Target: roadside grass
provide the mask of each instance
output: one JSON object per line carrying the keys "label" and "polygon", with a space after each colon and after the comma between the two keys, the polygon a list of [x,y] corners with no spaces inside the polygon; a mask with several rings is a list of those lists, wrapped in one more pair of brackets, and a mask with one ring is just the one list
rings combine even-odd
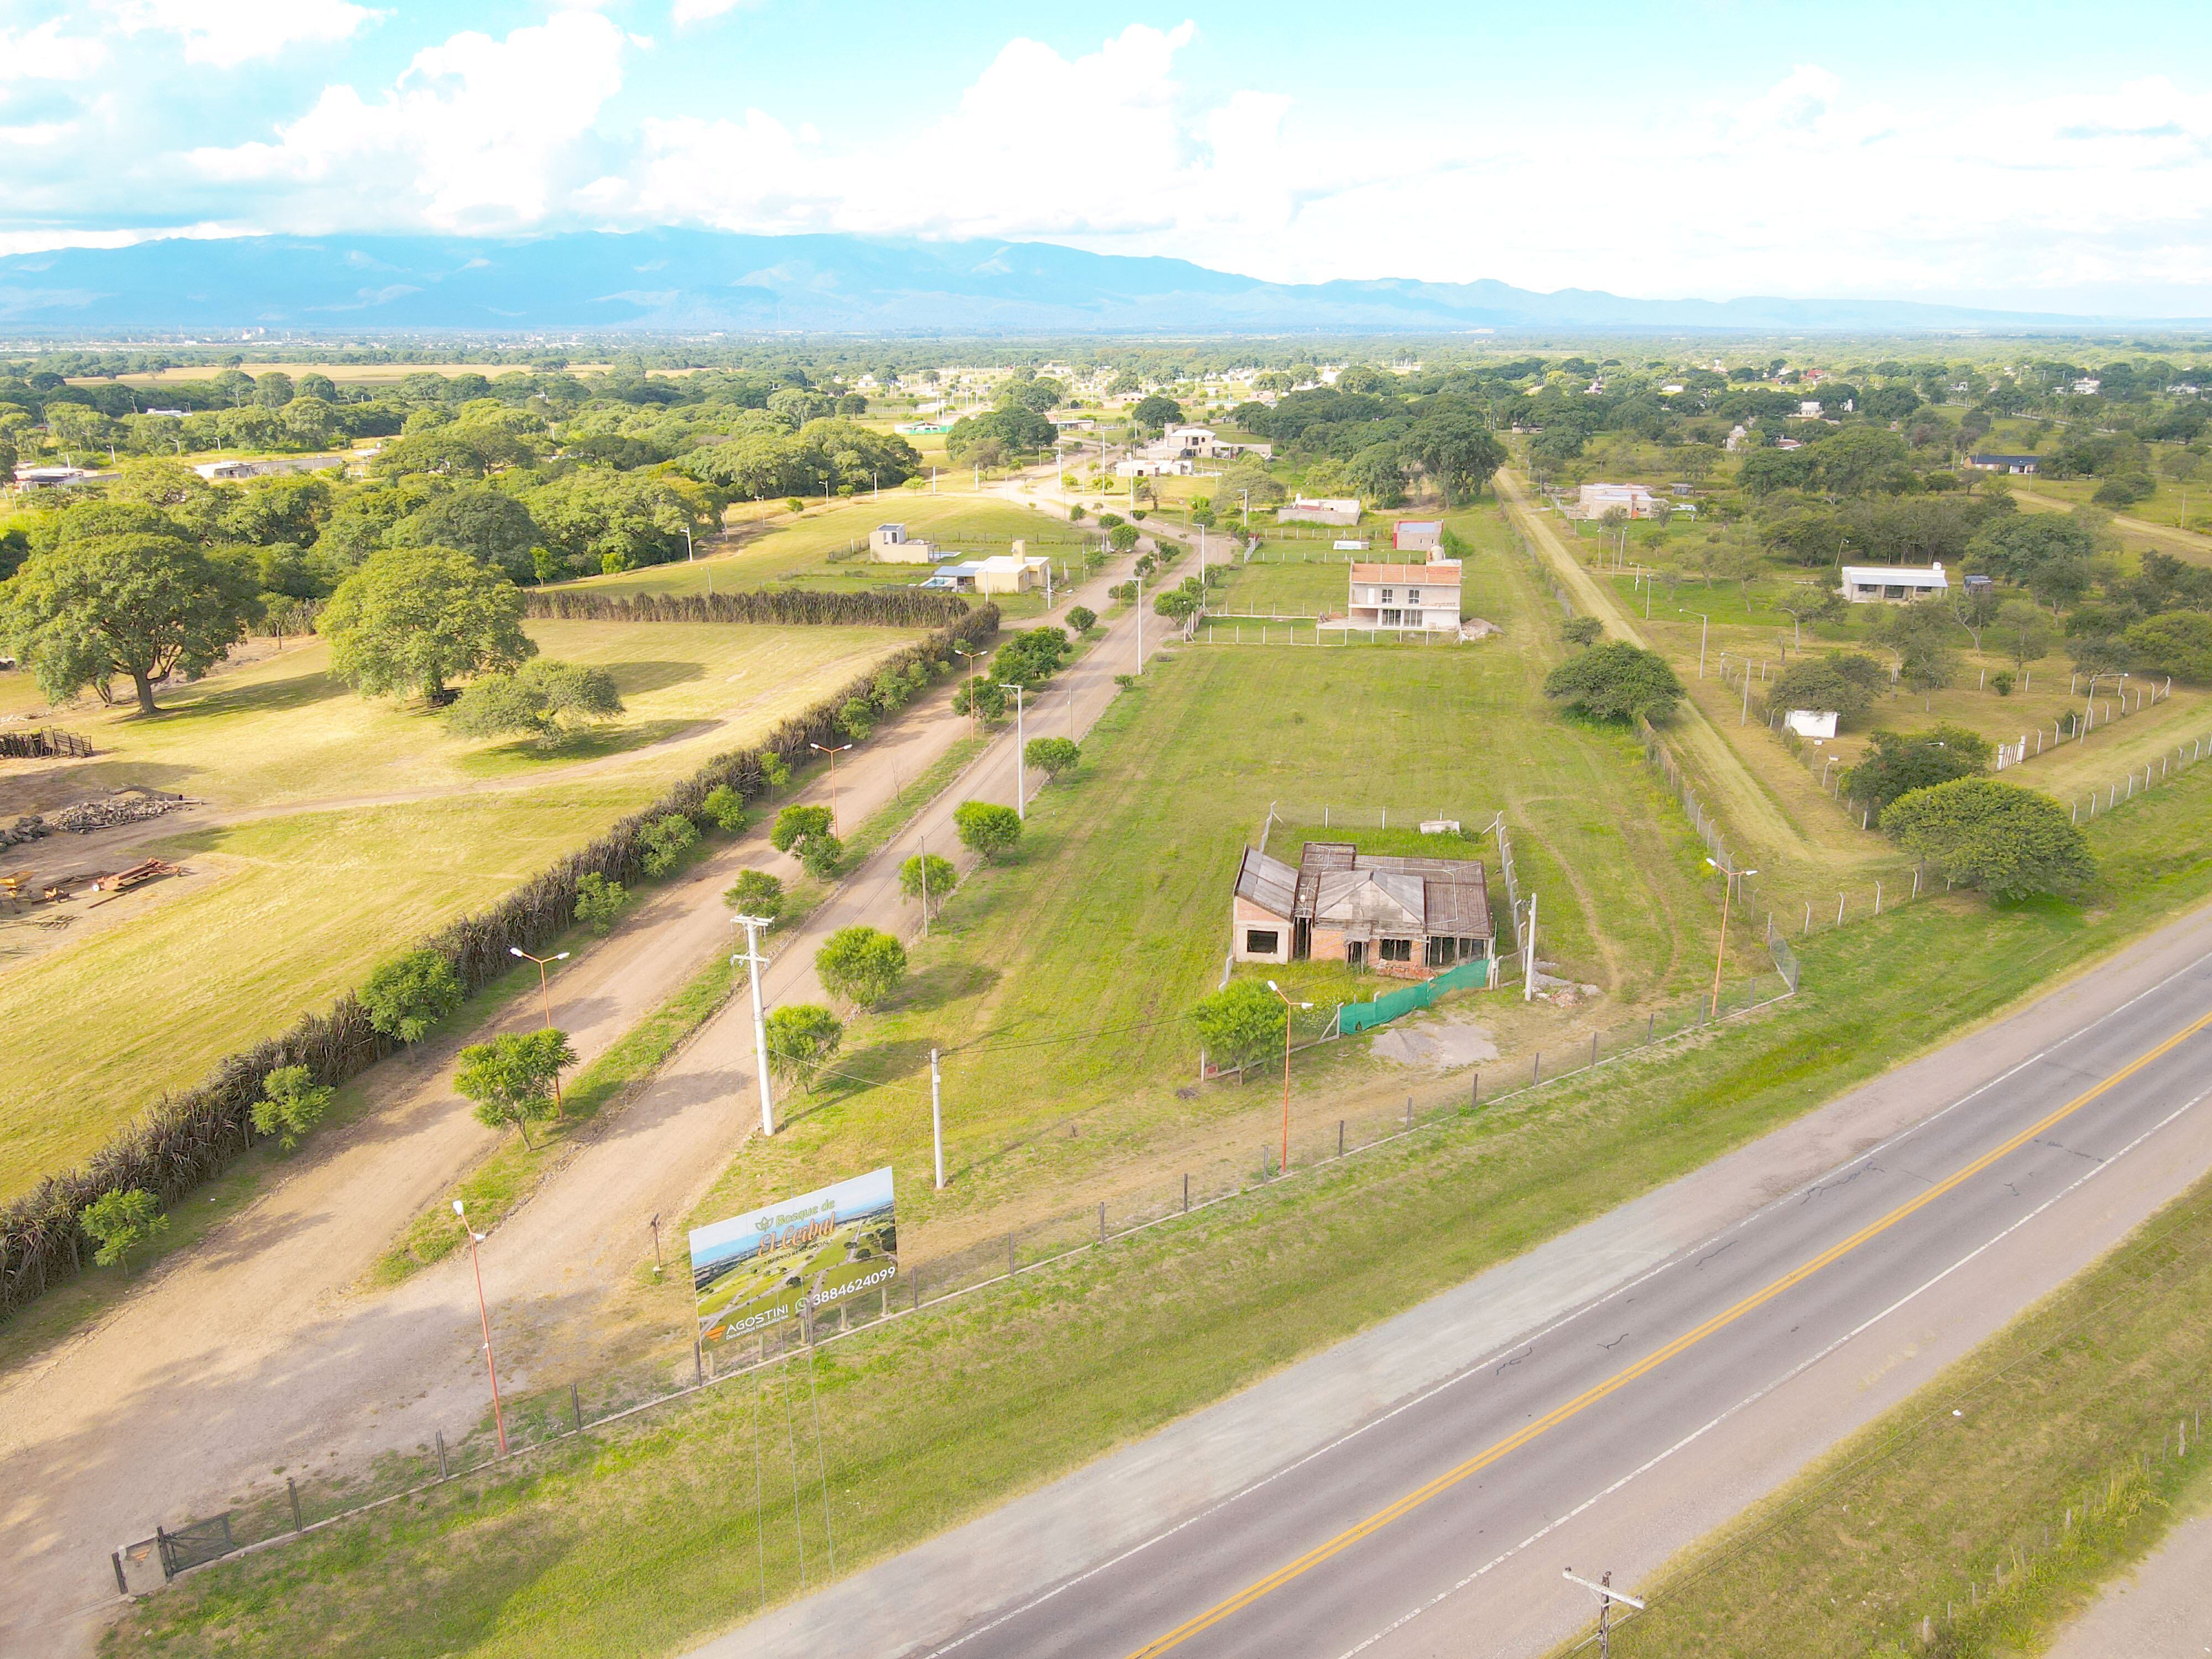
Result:
{"label": "roadside grass", "polygon": [[[734,747],[823,695],[907,637],[896,631],[562,623],[547,628],[547,649],[615,666],[637,717],[658,708],[686,725],[711,725],[699,739],[580,775],[471,786],[456,762],[483,755],[445,737],[441,722],[344,694],[319,672],[319,644],[239,677],[210,679],[204,701],[147,723],[114,716],[87,734],[122,757],[93,762],[113,782],[143,781],[209,795],[221,805],[283,805],[287,799],[452,785],[455,793],[430,799],[273,815],[163,836],[150,825],[148,848],[204,871],[208,879],[117,900],[135,915],[0,965],[0,1017],[14,1036],[0,1059],[0,1200],[88,1154],[161,1091],[197,1083],[216,1061],[355,987],[385,955],[515,885],[659,793],[712,749]],[[50,841],[13,850],[12,868],[50,868],[61,848]]]}
{"label": "roadside grass", "polygon": [[1613,1640],[1625,1656],[1766,1655],[1779,1629],[1803,1652],[1978,1656],[2036,1652],[2112,1577],[2145,1556],[2212,1480],[2200,1437],[2212,1356],[2212,1179],[2169,1205],[2109,1255],[1742,1516],[1672,1562],[1657,1579],[1650,1612],[1618,1630]]}
{"label": "roadside grass", "polygon": [[2172,833],[2212,808],[2210,771],[2189,777],[2099,823],[2109,888],[2094,909],[1935,902],[1820,937],[1806,947],[1807,991],[1763,1016],[1483,1111],[1451,1114],[1429,1130],[1297,1182],[1274,1186],[795,1360],[758,1383],[743,1380],[616,1429],[556,1443],[530,1463],[453,1485],[279,1550],[213,1567],[127,1610],[105,1650],[114,1659],[183,1652],[246,1656],[375,1650],[388,1656],[628,1655],[673,1649],[794,1596],[825,1578],[825,1504],[842,1575],[972,1517],[1686,1171],[1917,1052],[1949,1039],[2212,893],[2212,853]]}

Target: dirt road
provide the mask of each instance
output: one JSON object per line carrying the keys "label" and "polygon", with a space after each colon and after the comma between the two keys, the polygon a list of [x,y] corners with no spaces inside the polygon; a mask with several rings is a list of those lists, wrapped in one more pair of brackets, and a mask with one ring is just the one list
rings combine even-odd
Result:
{"label": "dirt road", "polygon": [[[106,1555],[119,1541],[215,1508],[270,1469],[356,1465],[378,1452],[467,1431],[483,1410],[475,1292],[465,1258],[453,1259],[380,1296],[350,1291],[399,1230],[494,1142],[448,1086],[454,1039],[389,1061],[367,1076],[374,1109],[315,1144],[247,1207],[161,1267],[113,1314],[0,1379],[0,1557],[14,1569],[0,1620],[0,1654],[87,1653],[115,1595]],[[593,1137],[502,1228],[483,1265],[516,1389],[556,1363],[592,1305],[640,1259],[648,1215],[682,1213],[748,1133],[757,1132],[748,1013],[741,1001],[707,1026],[637,1101]],[[756,830],[652,896],[554,981],[555,1018],[588,1063],[727,945],[731,927],[719,894],[738,869],[783,865]],[[763,981],[771,1000],[819,999],[811,958],[827,932],[860,919],[905,933],[919,919],[896,899],[896,867],[925,836],[933,851],[953,852],[950,808],[963,797],[1012,800],[1012,736],[1006,733],[973,763],[965,782],[856,872],[778,951]],[[890,723],[838,773],[839,812],[851,824],[884,805],[965,732],[940,691]],[[1076,697],[1078,729],[1087,729],[1115,695],[1112,675],[1127,669],[1131,619],[1124,614],[1049,695]],[[538,1018],[535,996],[519,999],[492,1029],[523,1029]],[[1103,610],[1103,576],[1059,598]]]}

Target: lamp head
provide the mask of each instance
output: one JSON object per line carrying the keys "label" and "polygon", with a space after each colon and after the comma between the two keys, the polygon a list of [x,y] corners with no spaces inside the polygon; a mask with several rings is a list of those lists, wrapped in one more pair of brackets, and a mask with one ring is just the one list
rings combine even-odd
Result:
{"label": "lamp head", "polygon": [[568,959],[570,953],[564,951],[558,954],[552,959],[556,962]]}
{"label": "lamp head", "polygon": [[453,1208],[457,1216],[465,1218],[465,1211],[463,1200],[456,1198],[453,1202]]}
{"label": "lamp head", "polygon": [[1279,988],[1275,981],[1271,979],[1267,981],[1268,988],[1278,994],[1281,994]]}
{"label": "lamp head", "polygon": [[522,957],[525,954],[520,947],[510,945],[510,953],[519,957]]}

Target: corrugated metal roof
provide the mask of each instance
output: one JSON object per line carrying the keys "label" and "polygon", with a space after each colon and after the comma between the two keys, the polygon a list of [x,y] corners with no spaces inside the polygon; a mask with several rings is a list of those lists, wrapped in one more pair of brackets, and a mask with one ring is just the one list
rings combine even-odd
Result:
{"label": "corrugated metal roof", "polygon": [[[1329,921],[1376,921],[1375,906],[1357,897],[1359,888],[1370,887],[1389,899],[1427,935],[1489,939],[1496,937],[1487,901],[1486,872],[1481,861],[1430,857],[1363,854],[1351,843],[1308,842],[1296,878],[1296,909],[1279,913],[1315,919],[1333,908],[1342,913]],[[1238,890],[1243,893],[1244,876],[1240,872]],[[1277,860],[1266,862],[1287,872]]]}
{"label": "corrugated metal roof", "polygon": [[1247,848],[1239,870],[1234,891],[1238,895],[1287,920],[1291,916],[1299,882],[1299,872],[1255,848]]}
{"label": "corrugated metal roof", "polygon": [[1351,567],[1351,581],[1396,583],[1439,587],[1462,586],[1462,569],[1459,561],[1440,561],[1425,563],[1374,562],[1355,562]]}

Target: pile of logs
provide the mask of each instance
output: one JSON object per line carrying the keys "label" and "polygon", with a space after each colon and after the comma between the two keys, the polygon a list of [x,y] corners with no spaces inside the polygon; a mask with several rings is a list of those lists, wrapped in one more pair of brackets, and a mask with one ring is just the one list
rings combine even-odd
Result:
{"label": "pile of logs", "polygon": [[52,828],[81,833],[152,819],[186,805],[183,797],[145,793],[116,794],[104,799],[76,804],[52,814],[48,822]]}
{"label": "pile of logs", "polygon": [[12,826],[0,827],[0,848],[5,848],[44,838],[50,831],[43,818],[36,815],[26,815],[18,817]]}

